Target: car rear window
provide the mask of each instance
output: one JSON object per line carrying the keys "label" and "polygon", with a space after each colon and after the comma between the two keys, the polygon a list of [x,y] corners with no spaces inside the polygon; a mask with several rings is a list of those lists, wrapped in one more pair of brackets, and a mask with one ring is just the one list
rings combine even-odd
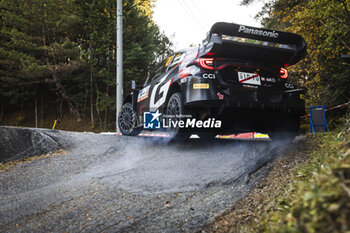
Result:
{"label": "car rear window", "polygon": [[185,53],[177,53],[174,57],[173,61],[171,62],[171,66],[170,64],[168,71],[169,70],[173,68],[183,60],[185,56]]}

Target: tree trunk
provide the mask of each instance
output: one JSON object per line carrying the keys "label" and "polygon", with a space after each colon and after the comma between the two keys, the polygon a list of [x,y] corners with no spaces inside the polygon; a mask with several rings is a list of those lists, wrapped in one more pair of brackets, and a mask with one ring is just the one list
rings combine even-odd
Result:
{"label": "tree trunk", "polygon": [[71,102],[69,97],[67,95],[63,86],[60,81],[59,75],[57,74],[56,70],[53,70],[52,75],[54,80],[55,80],[57,92],[59,96],[61,102],[61,106],[59,108],[59,112],[61,115],[62,117],[62,102],[65,101],[68,105],[70,112],[74,113],[76,116],[79,121],[81,118],[79,111],[77,110]]}
{"label": "tree trunk", "polygon": [[37,106],[37,96],[35,91],[35,128],[38,128],[38,121]]}
{"label": "tree trunk", "polygon": [[92,71],[90,71],[90,109],[91,121],[93,124],[94,120],[93,107],[93,78]]}
{"label": "tree trunk", "polygon": [[110,85],[106,84],[106,93],[107,105],[105,110],[104,119],[104,124],[106,127],[107,123],[108,108],[108,102],[109,90],[109,86]]}
{"label": "tree trunk", "polygon": [[96,90],[96,109],[99,122],[101,125],[103,124],[99,108],[98,106],[99,102],[99,94],[97,93],[100,93],[98,87],[98,85],[95,78],[93,79],[94,81],[97,92]]}
{"label": "tree trunk", "polygon": [[88,108],[87,104],[88,106],[89,93],[89,89],[87,88],[83,89],[85,90],[84,103],[84,108],[83,106],[84,111]]}
{"label": "tree trunk", "polygon": [[44,105],[44,99],[43,94],[44,96],[43,92],[44,88],[42,86],[41,88],[41,105],[40,116],[41,120],[40,118],[40,124],[42,128],[43,126],[43,119]]}
{"label": "tree trunk", "polygon": [[0,105],[1,103],[0,116],[0,124],[1,122],[2,121],[4,116],[4,112],[5,104],[3,100],[1,99]]}

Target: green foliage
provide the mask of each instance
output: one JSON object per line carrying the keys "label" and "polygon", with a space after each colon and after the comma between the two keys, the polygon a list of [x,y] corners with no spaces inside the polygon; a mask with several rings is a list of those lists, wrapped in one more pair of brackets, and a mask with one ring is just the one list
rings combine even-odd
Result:
{"label": "green foliage", "polygon": [[[308,46],[308,53],[307,57],[296,65],[290,68],[291,77],[290,80],[308,89],[307,105],[313,105],[323,104],[330,106],[347,102],[350,98],[350,65],[343,62],[340,58],[341,54],[350,54],[350,0],[341,1],[327,0],[277,0],[275,1],[266,1],[265,6],[257,16],[265,27],[293,32],[303,36]],[[241,3],[247,5],[252,4],[255,0],[243,0]]]}
{"label": "green foliage", "polygon": [[301,34],[305,39],[308,45],[308,55],[306,59],[295,67],[295,71],[300,72],[305,71],[305,86],[309,88],[310,104],[325,104],[329,106],[346,102],[350,99],[349,64],[343,64],[340,58],[341,54],[350,52],[350,29],[350,15],[347,6],[349,6],[350,1],[341,2],[341,1],[318,0],[301,3],[291,9],[292,14],[288,14],[281,11],[279,13],[285,17],[282,19],[292,25],[286,29],[293,32]]}
{"label": "green foliage", "polygon": [[[47,102],[57,102],[58,114],[62,114],[62,104],[67,103],[68,108],[74,112],[87,115],[89,111],[92,116],[96,114],[100,124],[108,124],[109,114],[114,120],[115,100],[115,80],[116,18],[116,1],[108,0],[50,0],[46,1],[38,0],[0,0],[0,99],[10,108],[20,107],[32,102],[38,91],[45,93]],[[124,85],[125,89],[124,93],[128,93],[131,80],[135,80],[139,83],[143,83],[149,70],[154,66],[156,61],[161,59],[171,51],[171,43],[165,35],[160,32],[158,27],[152,20],[152,7],[155,0],[129,0],[124,2],[123,10],[124,34]]]}
{"label": "green foliage", "polygon": [[[1,0],[0,6],[0,97],[7,106],[16,106],[20,107],[32,102],[38,87],[44,87],[50,89],[55,88],[54,83],[59,81],[54,79],[55,70],[59,64],[61,72],[69,72],[69,61],[77,60],[79,53],[76,42],[72,40],[77,33],[76,31],[68,30],[62,19],[72,15],[71,9],[73,5],[73,1],[48,1],[34,0],[30,1],[22,0],[15,1],[5,0]],[[70,24],[74,23],[73,19]]]}
{"label": "green foliage", "polygon": [[249,227],[249,232],[349,232],[350,228],[350,146],[350,118],[343,119],[344,125],[336,132],[313,135],[309,136],[313,143],[319,145],[306,162],[299,165],[292,176],[295,179],[285,186],[283,194],[271,200],[275,209],[269,209],[265,210],[264,215],[259,218],[253,226]]}

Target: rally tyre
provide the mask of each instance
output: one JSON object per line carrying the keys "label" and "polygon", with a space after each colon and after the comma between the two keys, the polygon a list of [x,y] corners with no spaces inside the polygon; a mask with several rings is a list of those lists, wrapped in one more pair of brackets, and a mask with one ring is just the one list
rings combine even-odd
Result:
{"label": "rally tyre", "polygon": [[119,112],[118,119],[118,124],[120,131],[123,135],[130,136],[136,136],[141,133],[142,129],[141,127],[135,127],[137,122],[136,121],[136,115],[135,111],[134,111],[131,103],[125,103]]}
{"label": "rally tyre", "polygon": [[[185,110],[182,103],[182,97],[180,92],[177,92],[172,94],[167,104],[167,107],[165,112],[167,116],[175,116],[173,117],[166,118],[166,121],[175,121],[180,120],[180,118],[176,116],[185,115],[186,115]],[[170,135],[171,138],[177,140],[185,140],[189,138],[190,134],[190,132],[186,132],[185,129],[177,127],[170,127],[168,131]]]}

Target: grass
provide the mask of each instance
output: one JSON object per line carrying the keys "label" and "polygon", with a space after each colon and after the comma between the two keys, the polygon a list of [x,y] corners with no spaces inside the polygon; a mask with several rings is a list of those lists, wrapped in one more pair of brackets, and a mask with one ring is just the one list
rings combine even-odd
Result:
{"label": "grass", "polygon": [[280,194],[271,198],[269,205],[265,207],[261,215],[255,219],[248,225],[241,226],[239,231],[244,232],[346,232],[350,232],[350,125],[348,119],[342,128],[328,133],[313,135],[308,135],[310,141],[316,146],[314,151],[309,154],[306,161],[296,166],[290,178],[292,180],[284,185]]}

